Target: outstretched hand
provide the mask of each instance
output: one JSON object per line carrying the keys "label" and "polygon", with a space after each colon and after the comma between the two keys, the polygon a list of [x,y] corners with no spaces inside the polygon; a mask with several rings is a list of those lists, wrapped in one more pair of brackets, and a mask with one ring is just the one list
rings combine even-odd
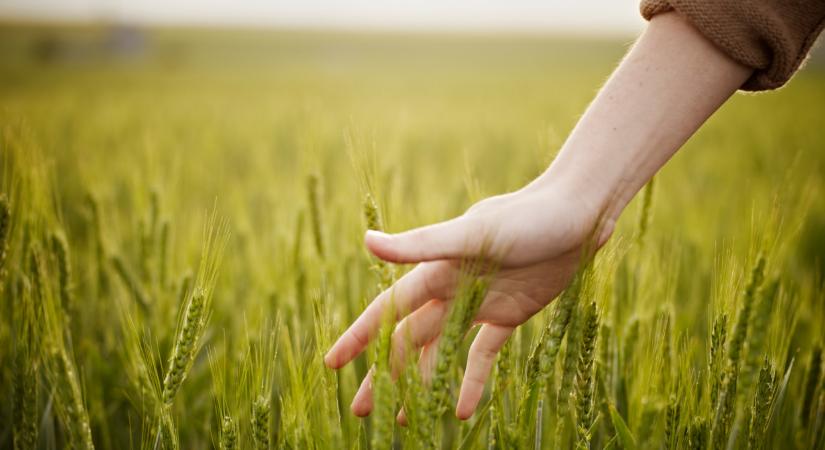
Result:
{"label": "outstretched hand", "polygon": [[[397,373],[408,352],[421,350],[419,364],[426,382],[436,359],[435,350],[447,313],[447,307],[456,290],[461,259],[489,255],[497,267],[474,322],[482,325],[470,349],[456,412],[461,420],[470,417],[478,404],[496,354],[516,328],[549,303],[572,279],[584,246],[600,221],[597,246],[601,246],[612,232],[614,222],[633,196],[706,120],[743,84],[753,71],[723,53],[676,12],[657,15],[584,113],[548,170],[528,186],[516,192],[483,200],[456,219],[394,235],[368,231],[365,241],[369,250],[384,261],[418,265],[378,296],[338,340],[325,357],[326,365],[339,369],[363,351],[379,329],[387,307],[393,302],[398,323],[392,340],[392,370]],[[353,413],[364,416],[373,409],[369,375],[352,401]]]}
{"label": "outstretched hand", "polygon": [[[569,282],[575,272],[583,244],[593,228],[597,215],[590,207],[558,187],[531,185],[519,191],[486,199],[474,205],[464,215],[448,221],[393,235],[372,231],[366,233],[365,244],[375,256],[392,263],[417,263],[416,267],[376,298],[338,340],[325,357],[325,364],[334,369],[342,367],[362,352],[380,328],[386,309],[392,305],[399,323],[393,335],[391,357],[392,372],[397,376],[409,351],[420,351],[419,367],[426,383],[432,371],[436,358],[437,343],[458,283],[461,259],[486,255],[496,262],[497,270],[492,276],[489,288],[474,320],[481,327],[470,349],[456,411],[457,418],[464,419],[471,417],[478,404],[496,356],[516,327],[544,308]],[[367,375],[352,402],[351,409],[358,416],[368,415],[372,409],[371,376]]]}

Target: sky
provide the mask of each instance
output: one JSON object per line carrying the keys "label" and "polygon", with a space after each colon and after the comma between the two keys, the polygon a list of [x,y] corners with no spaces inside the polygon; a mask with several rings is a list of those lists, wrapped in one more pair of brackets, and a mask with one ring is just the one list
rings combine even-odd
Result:
{"label": "sky", "polygon": [[642,28],[643,22],[638,13],[638,0],[365,0],[0,0],[0,18],[48,21],[111,21],[148,24],[288,27],[462,31],[488,31],[569,32],[585,34],[610,34],[636,32]]}

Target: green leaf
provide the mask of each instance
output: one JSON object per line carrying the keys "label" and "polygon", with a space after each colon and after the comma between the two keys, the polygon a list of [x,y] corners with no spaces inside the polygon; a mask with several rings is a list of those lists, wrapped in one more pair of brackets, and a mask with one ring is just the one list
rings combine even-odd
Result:
{"label": "green leaf", "polygon": [[603,446],[603,450],[613,450],[616,448],[617,436],[618,435],[613,435],[606,443],[604,447]]}
{"label": "green leaf", "polygon": [[482,425],[486,422],[486,419],[493,401],[488,401],[486,405],[480,410],[478,416],[470,430],[464,438],[459,446],[459,450],[474,448],[482,429]]}
{"label": "green leaf", "polygon": [[636,441],[626,423],[618,412],[613,404],[609,404],[609,408],[612,421],[617,433],[616,436],[624,450],[635,450],[637,447]]}
{"label": "green leaf", "polygon": [[766,430],[770,428],[771,423],[781,407],[785,397],[789,381],[795,358],[791,360],[786,371],[771,408],[770,414],[767,422],[765,426]]}

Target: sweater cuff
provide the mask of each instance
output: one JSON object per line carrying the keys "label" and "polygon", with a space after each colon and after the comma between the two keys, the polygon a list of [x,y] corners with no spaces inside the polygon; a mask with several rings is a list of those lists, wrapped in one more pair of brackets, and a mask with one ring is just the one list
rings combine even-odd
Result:
{"label": "sweater cuff", "polygon": [[701,33],[731,58],[744,65],[754,69],[752,76],[742,85],[741,89],[751,91],[774,89],[786,83],[799,68],[805,59],[808,52],[825,24],[825,0],[759,0],[743,2],[736,0],[642,0],[640,7],[642,16],[648,20],[657,14],[674,10],[685,18]]}

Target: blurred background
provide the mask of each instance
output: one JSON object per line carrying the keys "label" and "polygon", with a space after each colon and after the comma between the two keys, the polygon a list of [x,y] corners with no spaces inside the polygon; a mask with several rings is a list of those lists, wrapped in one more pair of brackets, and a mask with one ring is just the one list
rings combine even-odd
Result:
{"label": "blurred background", "polygon": [[[518,188],[544,169],[591,98],[644,26],[636,0],[590,0],[574,2],[535,0],[382,1],[146,0],[137,2],[98,0],[0,0],[0,117],[6,123],[22,123],[34,144],[81,181],[63,188],[63,195],[82,199],[82,190],[105,192],[115,201],[142,203],[151,186],[170,193],[179,208],[200,210],[218,194],[238,206],[253,232],[292,219],[297,206],[281,201],[284,195],[302,196],[307,173],[321,174],[330,192],[330,204],[359,202],[349,151],[377,153],[389,222],[399,229],[455,215],[478,198]],[[731,186],[727,174],[738,173],[752,184],[774,189],[783,170],[797,163],[796,152],[807,152],[814,168],[821,167],[821,122],[825,51],[818,44],[808,64],[781,93],[736,97],[687,145],[704,149],[683,152],[665,169],[672,172],[663,189],[675,201],[659,206],[670,209],[702,197],[687,181],[704,176],[703,190],[716,193]],[[737,217],[721,200],[697,212],[697,221],[709,214]],[[418,201],[435,192],[450,193],[444,201],[417,206]],[[814,210],[813,231],[825,226],[825,213]],[[709,230],[704,226],[680,231],[705,238]],[[262,206],[271,208],[266,220],[250,212]],[[729,225],[717,227],[721,237],[737,235]],[[768,116],[772,119],[759,131],[750,128]],[[119,189],[108,179],[117,174],[121,179]],[[340,190],[342,172],[352,177]],[[359,241],[359,225],[354,221],[353,239]],[[743,154],[753,167],[742,171]]]}
{"label": "blurred background", "polygon": [[[452,218],[483,197],[516,190],[545,170],[576,121],[644,25],[636,0],[381,0],[0,0],[0,184],[10,200],[15,233],[7,266],[22,287],[30,250],[38,241],[21,231],[33,223],[66,234],[74,270],[70,285],[77,301],[64,306],[94,440],[98,448],[152,447],[156,416],[139,361],[122,342],[157,342],[157,361],[170,361],[179,315],[203,245],[204,212],[213,209],[228,221],[232,236],[222,262],[204,346],[229,367],[262,367],[248,352],[249,335],[265,337],[275,317],[283,324],[272,392],[260,393],[249,383],[231,387],[240,402],[232,412],[242,430],[239,447],[251,447],[249,404],[270,393],[277,448],[320,448],[382,436],[344,410],[370,363],[364,357],[334,376],[321,365],[321,352],[378,292],[374,261],[363,248],[365,198],[375,199],[387,230],[394,232]],[[694,424],[692,414],[719,418],[709,398],[696,395],[697,375],[703,373],[711,324],[732,324],[757,255],[766,252],[765,279],[782,285],[763,349],[781,374],[797,354],[814,362],[813,344],[823,342],[825,223],[825,61],[821,44],[803,71],[778,92],[733,96],[659,173],[647,207],[636,199],[623,215],[599,273],[598,301],[612,351],[616,350],[615,389],[595,397],[616,401],[643,448],[661,448],[668,409],[681,398],[683,425]],[[208,448],[224,411],[214,411],[222,388],[212,398],[209,361],[201,351],[173,405],[183,448]],[[794,369],[786,402],[767,448],[813,448],[802,433],[804,373]],[[0,325],[0,389],[0,398],[11,398],[12,373],[14,314],[0,313]],[[550,312],[520,328],[512,348],[513,373],[521,370]],[[58,422],[44,413],[41,448],[62,448]],[[12,447],[11,401],[0,409],[0,448]],[[467,426],[444,417],[445,442],[456,442]],[[594,447],[599,449],[613,433],[609,420],[601,420]],[[125,305],[136,321],[120,324],[115,305]],[[553,414],[545,414],[544,434],[553,434]],[[672,364],[679,382],[672,385],[663,364]],[[509,384],[509,399],[521,394],[519,384]],[[516,421],[515,403],[501,417]],[[397,431],[417,449],[415,434]]]}
{"label": "blurred background", "polygon": [[[208,40],[201,47],[232,41],[238,37],[226,31],[245,31],[246,41],[236,42],[242,48],[255,47],[263,51],[270,45],[297,40],[294,32],[315,33],[338,31],[329,42],[341,42],[341,33],[400,34],[461,34],[558,36],[629,40],[642,29],[644,22],[638,13],[638,0],[591,0],[576,2],[521,0],[507,2],[462,0],[446,2],[431,0],[408,2],[394,0],[377,3],[365,0],[340,1],[335,0],[285,1],[246,0],[238,2],[223,0],[182,0],[174,1],[152,0],[137,2],[101,0],[3,0],[0,4],[0,24],[3,30],[3,62],[8,65],[10,56],[35,58],[40,61],[87,62],[104,58],[162,57],[172,51],[176,59],[189,50],[178,45],[174,51],[167,48],[168,40],[163,32],[171,28],[186,29],[185,37],[198,42],[196,31],[219,29],[225,31],[216,41]],[[823,51],[815,53],[814,61],[821,64]],[[337,48],[326,49],[334,53]]]}
{"label": "blurred background", "polygon": [[[401,229],[457,215],[474,200],[520,187],[545,169],[595,92],[645,25],[635,0],[589,0],[573,2],[538,0],[379,1],[145,0],[137,2],[100,0],[0,0],[0,120],[26,130],[28,138],[62,169],[64,202],[81,201],[85,191],[97,192],[127,211],[145,203],[150,188],[168,192],[170,207],[179,212],[200,211],[218,196],[238,210],[227,212],[252,235],[270,232],[274,224],[291,223],[303,204],[283,198],[303,199],[304,179],[310,172],[322,176],[330,207],[351,221],[353,243],[360,241],[361,225],[346,209],[362,200],[350,153],[378,154],[378,185],[391,229]],[[698,224],[676,232],[706,243],[741,234],[751,225],[719,193],[741,200],[731,188],[731,174],[769,195],[804,154],[815,174],[824,164],[821,123],[825,91],[825,52],[819,44],[806,67],[779,93],[735,96],[667,166],[662,191],[671,201],[660,204],[662,216]],[[816,207],[804,235],[816,240],[825,226],[825,208]],[[684,218],[682,208],[710,196],[716,199]],[[801,247],[812,262],[820,244]],[[705,222],[708,214],[721,220],[712,232]],[[436,203],[426,200],[435,193],[443,195]]]}
{"label": "blurred background", "polygon": [[[345,65],[358,62],[362,57],[374,57],[379,62],[390,53],[404,59],[419,59],[434,52],[485,52],[487,46],[501,43],[488,40],[495,36],[528,41],[564,37],[627,41],[640,31],[643,25],[636,1],[617,1],[553,2],[526,0],[503,3],[491,1],[462,1],[444,2],[429,0],[416,2],[390,1],[386,2],[321,0],[301,1],[172,1],[152,0],[139,2],[87,0],[3,0],[0,4],[0,18],[2,65],[7,66],[27,62],[77,65],[116,61],[174,63],[178,65],[204,59],[214,63],[290,63],[282,57],[299,55],[307,63]],[[448,39],[423,39],[435,35]],[[465,39],[470,36],[488,39]]]}
{"label": "blurred background", "polygon": [[238,2],[223,0],[208,0],[204,1],[184,0],[169,2],[154,0],[135,2],[104,0],[5,0],[1,9],[6,16],[27,19],[84,22],[273,27],[316,27],[427,30],[437,29],[456,30],[528,30],[544,32],[556,30],[610,32],[624,32],[637,30],[641,25],[641,20],[635,12],[636,2],[626,0],[616,1],[592,0],[574,3],[555,1],[520,0],[504,3],[487,0],[475,1],[463,0],[444,2],[425,0],[413,3],[395,0],[377,3],[364,0],[341,1],[337,0],[281,1],[246,0]]}

